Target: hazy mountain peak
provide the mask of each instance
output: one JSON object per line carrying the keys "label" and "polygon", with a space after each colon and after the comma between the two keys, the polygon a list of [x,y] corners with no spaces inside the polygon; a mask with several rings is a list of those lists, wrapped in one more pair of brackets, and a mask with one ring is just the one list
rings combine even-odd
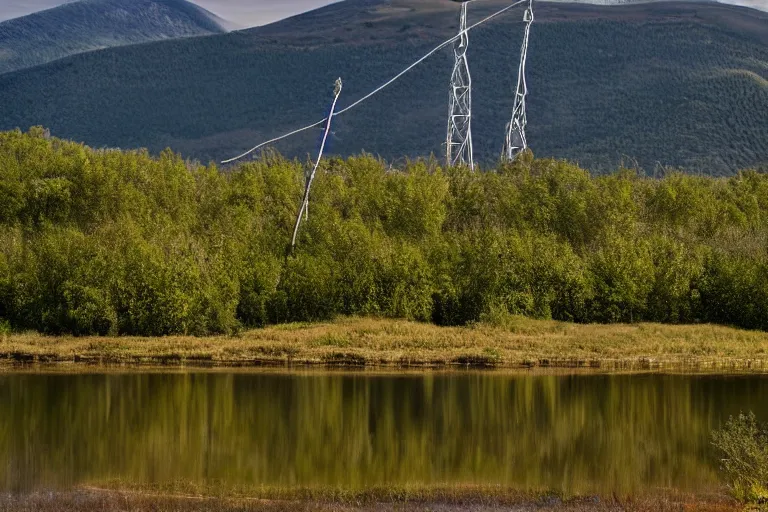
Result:
{"label": "hazy mountain peak", "polygon": [[174,38],[204,35],[227,32],[228,23],[210,12],[186,0],[82,0],[0,23],[0,73],[37,65],[78,53],[103,48]]}
{"label": "hazy mountain peak", "polygon": [[[544,0],[547,1],[569,3],[582,3],[598,5],[621,5],[669,1],[667,0]],[[768,11],[768,0],[711,0],[712,2],[733,5],[748,7],[764,11]]]}

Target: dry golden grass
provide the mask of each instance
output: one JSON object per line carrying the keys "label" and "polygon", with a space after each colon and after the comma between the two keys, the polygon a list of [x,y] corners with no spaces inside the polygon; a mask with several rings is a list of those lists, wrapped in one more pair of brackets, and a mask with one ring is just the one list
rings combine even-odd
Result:
{"label": "dry golden grass", "polygon": [[478,324],[466,327],[443,327],[399,320],[364,318],[344,318],[328,323],[282,325],[244,332],[238,335],[200,338],[181,336],[154,338],[47,337],[36,334],[22,334],[0,337],[0,359],[10,363],[70,363],[189,366],[321,365],[326,366],[423,367],[483,366],[504,368],[537,367],[597,368],[613,370],[682,369],[705,371],[768,371],[768,333],[742,330],[714,325],[672,325],[650,324],[585,325],[511,317],[500,325]]}

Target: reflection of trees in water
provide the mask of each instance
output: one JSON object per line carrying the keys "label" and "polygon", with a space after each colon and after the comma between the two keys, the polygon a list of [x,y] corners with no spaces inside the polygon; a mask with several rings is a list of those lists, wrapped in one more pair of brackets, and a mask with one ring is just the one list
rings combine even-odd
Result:
{"label": "reflection of trees in water", "polygon": [[375,485],[496,483],[525,488],[555,488],[573,492],[636,490],[645,487],[669,486],[688,488],[711,484],[716,477],[708,435],[727,415],[768,403],[768,379],[757,377],[722,378],[679,376],[511,376],[469,374],[382,377],[335,375],[142,374],[136,375],[0,376],[0,488],[15,488],[117,478],[138,482],[219,481],[232,485],[333,486],[356,488]]}

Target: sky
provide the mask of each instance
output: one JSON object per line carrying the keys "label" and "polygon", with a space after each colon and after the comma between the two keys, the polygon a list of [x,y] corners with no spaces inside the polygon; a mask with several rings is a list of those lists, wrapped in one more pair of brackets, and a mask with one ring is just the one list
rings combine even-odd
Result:
{"label": "sky", "polygon": [[[193,2],[242,28],[246,28],[265,24],[323,6],[338,0],[192,0]],[[24,15],[75,0],[0,0],[0,21]],[[727,3],[747,6],[768,11],[768,0],[723,0]],[[611,3],[604,0],[586,0],[598,3]]]}
{"label": "sky", "polygon": [[[334,0],[192,0],[193,2],[238,26],[245,28],[261,25],[333,3]],[[0,21],[14,18],[59,5],[73,0],[0,0]]]}

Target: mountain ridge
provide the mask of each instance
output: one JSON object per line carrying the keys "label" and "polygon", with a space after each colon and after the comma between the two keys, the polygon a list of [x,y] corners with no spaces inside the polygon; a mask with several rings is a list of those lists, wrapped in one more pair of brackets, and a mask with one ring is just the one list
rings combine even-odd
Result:
{"label": "mountain ridge", "polygon": [[[322,118],[336,77],[345,79],[341,108],[378,86],[456,30],[455,4],[438,0],[358,0],[337,4],[268,26],[225,34],[103,50],[64,59],[45,66],[0,76],[0,129],[45,125],[56,135],[82,141],[97,147],[147,147],[155,153],[167,146],[191,158],[220,161],[263,141]],[[768,106],[768,15],[759,11],[713,3],[670,2],[605,8],[580,4],[538,4],[529,60],[529,141],[536,155],[571,159],[599,173],[614,169],[622,162],[635,162],[649,172],[659,165],[715,174],[730,174],[741,168],[768,165],[768,119],[762,114]],[[328,152],[344,155],[366,150],[390,159],[442,153],[451,52],[447,48],[366,104],[336,119]],[[470,34],[470,65],[474,78],[475,138],[478,160],[488,163],[498,158],[504,126],[510,114],[522,26],[520,16],[512,14]],[[287,156],[303,157],[315,151],[319,134],[311,131],[275,145]],[[506,3],[490,0],[471,10],[471,23]]]}
{"label": "mountain ridge", "polygon": [[71,55],[105,48],[174,38],[207,35],[227,32],[225,20],[186,0],[81,0],[0,23],[0,74],[48,63]]}

